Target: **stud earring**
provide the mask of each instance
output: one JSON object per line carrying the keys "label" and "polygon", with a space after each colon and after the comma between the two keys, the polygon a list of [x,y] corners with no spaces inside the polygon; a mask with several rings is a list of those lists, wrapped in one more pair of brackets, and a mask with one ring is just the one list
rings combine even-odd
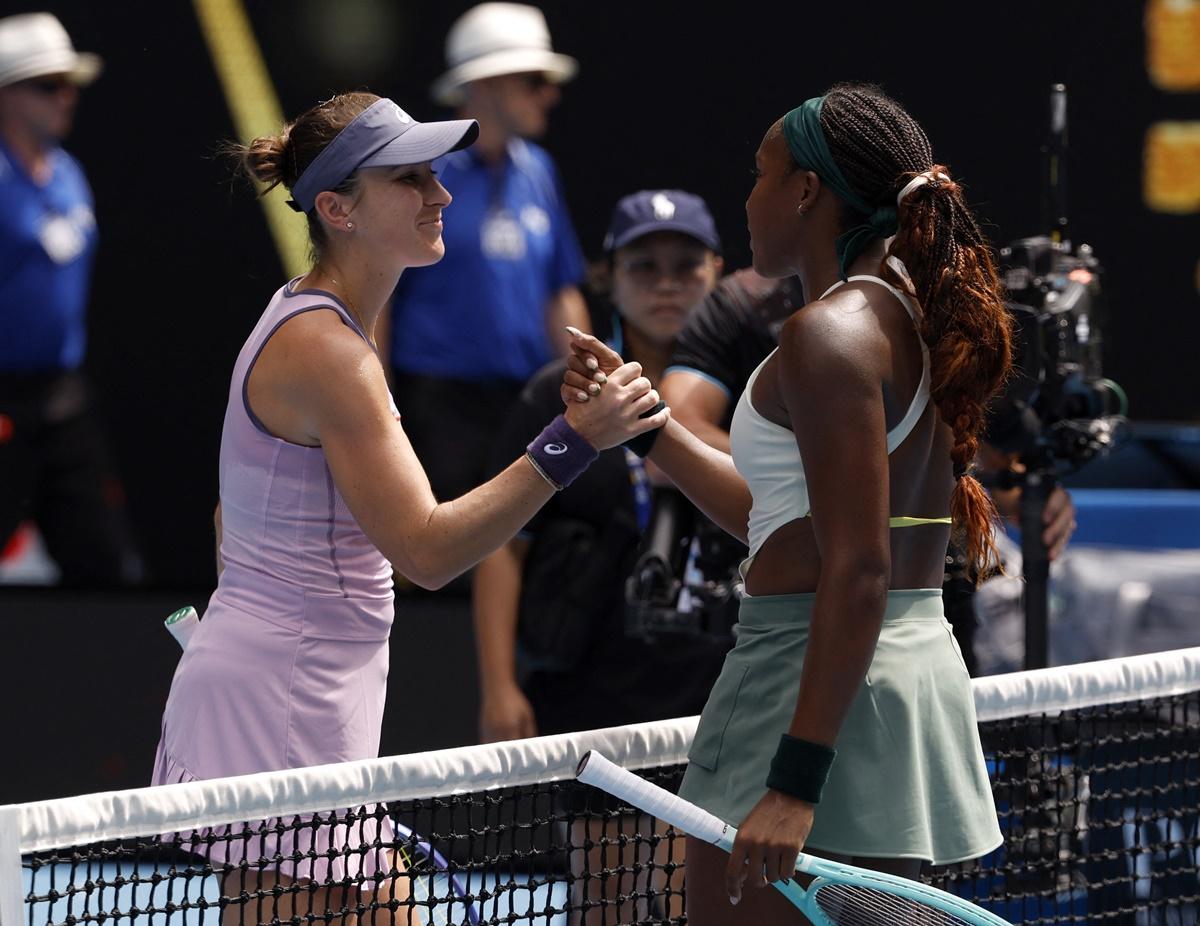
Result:
{"label": "stud earring", "polygon": [[348,222],[347,221],[346,226],[348,229],[352,229],[354,226],[352,222]]}

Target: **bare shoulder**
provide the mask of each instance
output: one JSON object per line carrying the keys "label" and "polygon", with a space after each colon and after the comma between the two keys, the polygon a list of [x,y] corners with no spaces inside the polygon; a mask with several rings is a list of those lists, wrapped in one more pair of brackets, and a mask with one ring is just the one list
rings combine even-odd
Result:
{"label": "bare shoulder", "polygon": [[356,331],[349,327],[335,310],[318,308],[296,315],[284,322],[271,338],[270,344],[275,347],[277,358],[302,377],[310,380],[320,375],[339,377],[376,359],[375,351]]}
{"label": "bare shoulder", "polygon": [[832,293],[808,304],[790,317],[783,327],[780,338],[781,373],[806,377],[843,369],[863,372],[876,371],[886,345],[876,312],[863,292],[846,287],[840,287]]}
{"label": "bare shoulder", "polygon": [[373,348],[332,309],[314,309],[289,318],[272,337],[268,345],[273,376],[280,386],[305,406],[324,405],[342,399],[378,394],[382,399],[386,394],[386,382],[380,362]]}

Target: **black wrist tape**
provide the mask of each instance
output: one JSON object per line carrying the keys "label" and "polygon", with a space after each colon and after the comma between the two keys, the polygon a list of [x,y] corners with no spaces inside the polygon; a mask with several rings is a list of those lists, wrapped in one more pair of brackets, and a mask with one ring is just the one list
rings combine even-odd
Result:
{"label": "black wrist tape", "polygon": [[[631,450],[640,457],[644,458],[649,454],[657,437],[662,428],[655,428],[623,442],[623,446]],[[658,413],[666,407],[666,403],[660,400],[655,407],[640,415],[639,418],[643,419],[651,417]]]}

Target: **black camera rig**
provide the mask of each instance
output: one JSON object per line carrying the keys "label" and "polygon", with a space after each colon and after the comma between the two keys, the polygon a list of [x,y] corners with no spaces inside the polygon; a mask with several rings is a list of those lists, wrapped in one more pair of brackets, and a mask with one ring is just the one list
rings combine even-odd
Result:
{"label": "black camera rig", "polygon": [[744,547],[739,552],[730,548],[736,542],[700,513],[675,489],[660,489],[655,492],[654,516],[647,534],[646,544],[626,582],[625,630],[627,635],[650,639],[676,635],[729,639],[736,621],[741,592],[741,580],[734,563],[744,555]]}
{"label": "black camera rig", "polygon": [[1024,459],[1045,457],[1063,477],[1114,446],[1124,431],[1125,395],[1118,385],[1101,374],[1101,333],[1104,320],[1103,269],[1086,243],[1073,250],[1069,241],[1058,241],[1045,236],[1021,239],[1000,250],[1000,258],[1015,324],[1014,371],[1003,393],[989,411],[988,442],[1000,450],[1021,455]]}
{"label": "black camera rig", "polygon": [[1019,240],[1000,250],[1000,259],[1016,329],[1014,374],[989,412],[987,441],[998,449],[1016,455],[1021,466],[1002,472],[994,483],[1002,488],[1021,487],[1020,518],[1025,589],[1026,669],[1048,665],[1048,550],[1042,540],[1044,506],[1061,479],[1090,460],[1113,449],[1126,436],[1124,391],[1101,373],[1101,331],[1105,307],[1102,286],[1103,270],[1088,244],[1072,248],[1066,211],[1067,102],[1065,86],[1056,83],[1050,90],[1050,133],[1045,148],[1045,209],[1050,227],[1049,235]]}

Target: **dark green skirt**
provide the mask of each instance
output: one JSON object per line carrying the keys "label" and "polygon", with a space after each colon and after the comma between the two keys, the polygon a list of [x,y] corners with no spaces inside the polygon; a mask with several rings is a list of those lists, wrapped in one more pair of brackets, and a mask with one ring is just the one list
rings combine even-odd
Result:
{"label": "dark green skirt", "polygon": [[[813,849],[853,856],[926,859],[940,865],[975,858],[997,847],[1002,841],[980,743],[969,676],[946,619],[939,589],[889,591],[884,621],[872,663],[839,733],[836,758],[807,845]],[[787,732],[794,713],[815,595],[800,594],[745,598],[740,607],[737,643],[728,656],[699,721],[680,795],[733,825],[738,826],[765,792],[765,780],[781,734]]]}

